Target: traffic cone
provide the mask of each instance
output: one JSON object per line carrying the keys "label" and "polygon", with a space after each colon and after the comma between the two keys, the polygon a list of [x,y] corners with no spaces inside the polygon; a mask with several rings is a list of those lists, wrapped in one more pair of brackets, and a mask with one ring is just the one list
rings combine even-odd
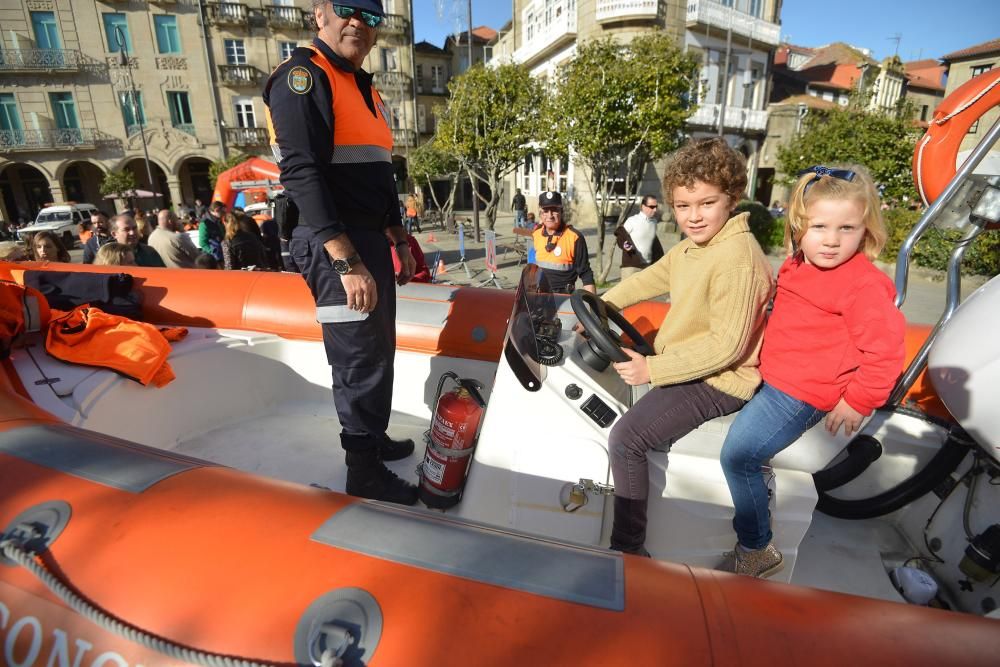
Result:
{"label": "traffic cone", "polygon": [[439,276],[447,273],[446,266],[443,259],[439,259],[436,271],[434,276]]}
{"label": "traffic cone", "polygon": [[436,239],[433,232],[431,231],[428,236],[426,240],[428,242],[432,242],[430,243],[436,242]]}

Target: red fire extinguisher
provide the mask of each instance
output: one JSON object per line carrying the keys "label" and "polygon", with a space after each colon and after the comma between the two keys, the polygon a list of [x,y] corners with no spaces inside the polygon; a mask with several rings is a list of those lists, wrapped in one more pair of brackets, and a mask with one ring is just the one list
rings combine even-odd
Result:
{"label": "red fire extinguisher", "polygon": [[[473,379],[459,379],[455,373],[445,372],[439,381],[435,401],[435,408],[424,460],[420,467],[420,498],[425,505],[432,508],[445,509],[453,506],[459,502],[477,439],[478,429],[486,404],[480,392],[482,385]],[[454,390],[442,395],[444,384],[450,378],[457,386]]]}

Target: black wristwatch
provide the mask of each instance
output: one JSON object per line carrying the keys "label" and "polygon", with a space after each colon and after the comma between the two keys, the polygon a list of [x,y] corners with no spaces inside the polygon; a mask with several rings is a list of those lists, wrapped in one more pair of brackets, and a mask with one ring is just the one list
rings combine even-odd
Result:
{"label": "black wristwatch", "polygon": [[339,275],[346,275],[350,273],[355,266],[361,262],[360,256],[356,253],[344,259],[332,259],[332,267]]}
{"label": "black wristwatch", "polygon": [[397,251],[403,246],[405,246],[409,249],[409,244],[407,240],[403,240],[398,242],[397,241],[394,245],[394,246]]}

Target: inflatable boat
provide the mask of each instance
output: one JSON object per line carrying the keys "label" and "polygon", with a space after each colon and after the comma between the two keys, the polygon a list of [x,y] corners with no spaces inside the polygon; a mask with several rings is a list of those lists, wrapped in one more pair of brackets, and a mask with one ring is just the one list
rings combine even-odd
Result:
{"label": "inflatable boat", "polygon": [[[1000,426],[994,388],[1000,379],[1000,280],[992,280],[958,306],[960,259],[969,242],[999,222],[1000,180],[973,172],[1000,134],[999,121],[920,220],[900,252],[896,284],[903,300],[912,245],[946,209],[953,219],[964,206],[964,236],[952,255],[946,309],[937,326],[908,328],[909,364],[891,400],[851,440],[814,429],[773,460],[773,533],[787,565],[772,581],[759,581],[712,571],[722,552],[732,547],[732,505],[717,457],[732,417],[713,420],[650,459],[649,560],[607,551],[613,489],[607,449],[609,427],[642,395],[608,367],[608,341],[651,339],[668,309],[664,303],[640,303],[608,325],[582,297],[553,297],[530,266],[515,291],[422,285],[399,289],[391,436],[414,438],[419,451],[392,469],[426,488],[429,507],[405,508],[343,496],[345,472],[329,372],[311,297],[298,275],[130,268],[145,323],[189,329],[169,352],[174,381],[150,387],[108,369],[63,362],[46,352],[44,331],[30,331],[3,362],[0,377],[0,660],[4,665],[373,665],[772,665],[777,664],[996,665],[1000,649],[997,603],[1000,566]],[[459,490],[441,503],[426,454],[449,377],[482,399]],[[99,275],[110,267],[0,263],[0,278],[22,283],[52,271]],[[590,336],[573,332],[578,320]]]}

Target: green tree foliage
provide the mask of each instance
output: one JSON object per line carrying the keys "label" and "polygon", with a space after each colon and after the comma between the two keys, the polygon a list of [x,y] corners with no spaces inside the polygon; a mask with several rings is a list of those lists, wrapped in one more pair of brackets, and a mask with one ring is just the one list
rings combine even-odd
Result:
{"label": "green tree foliage", "polygon": [[99,188],[101,196],[105,196],[114,195],[120,198],[126,198],[134,195],[137,185],[135,177],[132,171],[126,169],[121,171],[109,171],[104,177]]}
{"label": "green tree foliage", "polygon": [[905,109],[897,109],[890,112],[864,111],[864,96],[853,98],[847,107],[828,110],[812,110],[805,118],[804,131],[778,150],[778,162],[783,182],[791,183],[798,172],[811,166],[844,163],[858,163],[868,168],[877,184],[882,187],[882,196],[888,203],[899,204],[915,201],[918,196],[913,181],[911,163],[916,142],[921,131],[913,126]]}
{"label": "green tree foliage", "polygon": [[209,167],[209,175],[212,183],[214,184],[221,173],[247,160],[247,155],[239,152],[233,152],[229,157],[223,160],[213,161]]}
{"label": "green tree foliage", "polygon": [[[410,152],[408,164],[408,172],[418,186],[427,186],[435,203],[444,220],[448,219],[453,209],[458,182],[462,169],[460,162],[453,156],[441,150],[436,138]],[[437,194],[433,186],[435,181],[447,181],[449,185],[448,197],[443,201],[439,201]]]}
{"label": "green tree foliage", "polygon": [[[687,100],[698,68],[695,59],[679,50],[671,37],[663,33],[649,33],[637,37],[627,44],[619,44],[610,39],[592,41],[579,46],[575,57],[562,69],[554,102],[546,108],[547,125],[553,129],[545,146],[549,154],[566,154],[572,150],[576,164],[583,169],[594,205],[597,221],[604,221],[617,207],[619,224],[631,214],[646,169],[653,161],[663,158],[681,143],[686,120],[694,110]],[[599,279],[605,281],[612,262],[605,263],[605,227],[599,223],[597,256]]]}
{"label": "green tree foliage", "polygon": [[[435,141],[440,150],[458,160],[476,185],[476,196],[485,204],[489,228],[494,228],[502,181],[530,152],[529,144],[538,139],[542,129],[540,123],[543,94],[542,84],[531,76],[522,65],[505,64],[497,67],[475,66],[451,81],[449,87],[451,95],[447,106],[440,115]],[[490,197],[486,198],[480,185],[488,186]]]}
{"label": "green tree foliage", "polygon": [[773,250],[783,245],[784,231],[784,218],[774,219],[766,207],[759,202],[750,200],[742,200],[734,210],[734,214],[749,212],[749,219],[748,223],[751,231],[765,253],[769,253]]}
{"label": "green tree foliage", "polygon": [[[957,241],[962,237],[963,232],[953,229],[943,230],[932,226],[915,245],[911,258],[914,263],[924,267],[942,271],[946,270],[949,256]],[[1000,236],[993,232],[987,232],[980,235],[967,250],[962,263],[963,273],[994,276],[1000,273]],[[879,259],[888,263],[896,262],[899,250],[909,233],[920,218],[920,212],[903,209],[892,209],[885,211],[884,218],[888,233],[888,239]]]}

